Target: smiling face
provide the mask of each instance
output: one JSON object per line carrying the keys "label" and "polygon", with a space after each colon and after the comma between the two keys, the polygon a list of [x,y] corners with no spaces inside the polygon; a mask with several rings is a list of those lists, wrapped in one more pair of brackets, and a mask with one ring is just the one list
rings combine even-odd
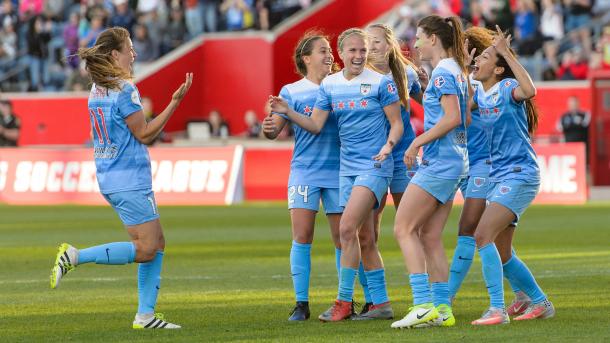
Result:
{"label": "smiling face", "polygon": [[388,53],[391,47],[386,38],[385,30],[381,28],[377,27],[372,27],[367,30],[368,36],[368,43],[370,58],[379,61],[387,59]]}
{"label": "smiling face", "polygon": [[420,27],[418,27],[416,33],[416,41],[413,47],[418,51],[420,60],[425,61],[430,61],[433,56],[433,47],[436,42],[436,35],[429,35]]}
{"label": "smiling face", "polygon": [[334,59],[330,45],[328,41],[323,38],[319,38],[312,42],[312,47],[311,54],[302,57],[307,69],[307,74],[312,73],[316,75],[328,75],[331,71]]}
{"label": "smiling face", "polygon": [[115,61],[119,67],[131,75],[133,70],[133,63],[137,55],[133,47],[132,40],[129,37],[123,45],[120,51],[116,50],[112,50],[112,55]]}
{"label": "smiling face", "polygon": [[473,75],[474,79],[479,81],[484,82],[499,75],[503,72],[503,68],[497,66],[498,58],[494,47],[492,46],[484,50],[479,56],[475,58],[475,64],[473,70]]}
{"label": "smiling face", "polygon": [[364,37],[359,34],[353,33],[346,37],[343,41],[341,50],[339,55],[344,64],[344,69],[346,73],[345,77],[353,77],[359,75],[364,69],[367,59],[368,48]]}

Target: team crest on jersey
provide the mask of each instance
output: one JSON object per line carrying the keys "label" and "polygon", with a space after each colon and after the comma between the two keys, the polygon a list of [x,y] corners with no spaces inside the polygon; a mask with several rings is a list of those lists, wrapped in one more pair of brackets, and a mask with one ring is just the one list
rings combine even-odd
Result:
{"label": "team crest on jersey", "polygon": [[390,94],[394,94],[396,91],[395,87],[391,84],[388,84],[387,87],[387,89]]}
{"label": "team crest on jersey", "polygon": [[140,99],[138,92],[134,90],[131,94],[131,99],[134,104],[141,106]]}
{"label": "team crest on jersey", "polygon": [[360,93],[365,96],[369,94],[371,90],[371,84],[361,84],[360,87]]}
{"label": "team crest on jersey", "polygon": [[511,188],[507,186],[501,186],[499,190],[500,193],[504,195],[505,194],[509,193],[511,190]]}
{"label": "team crest on jersey", "polygon": [[481,177],[475,177],[474,180],[474,185],[478,187],[481,187],[485,182],[485,178]]}
{"label": "team crest on jersey", "polygon": [[313,109],[309,106],[307,105],[304,109],[304,113],[307,114],[311,114]]}
{"label": "team crest on jersey", "polygon": [[407,175],[409,178],[413,178],[415,176],[416,172],[414,171],[407,171]]}
{"label": "team crest on jersey", "polygon": [[509,81],[507,81],[503,84],[507,87],[509,87],[511,84],[511,82]]}
{"label": "team crest on jersey", "polygon": [[498,102],[499,97],[499,93],[497,92],[491,95],[493,96],[491,97],[494,104]]}
{"label": "team crest on jersey", "polygon": [[441,88],[445,83],[445,81],[443,77],[442,76],[438,76],[434,81],[434,85],[438,88]]}

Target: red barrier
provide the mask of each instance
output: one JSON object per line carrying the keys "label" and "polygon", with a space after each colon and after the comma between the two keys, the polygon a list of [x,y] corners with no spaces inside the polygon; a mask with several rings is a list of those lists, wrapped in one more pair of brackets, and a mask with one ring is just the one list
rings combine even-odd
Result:
{"label": "red barrier", "polygon": [[[95,174],[96,170],[92,157],[92,149],[0,149],[0,202],[12,204],[61,204],[66,203],[89,204],[102,204],[106,202],[100,194]],[[170,205],[222,205],[241,201],[241,182],[239,175],[242,163],[243,150],[241,146],[235,147],[203,148],[155,148],[149,149],[152,167],[153,189],[159,204]]]}
{"label": "red barrier", "polygon": [[[585,160],[585,149],[583,143],[568,143],[564,144],[535,145],[541,171],[542,182],[540,191],[534,203],[543,204],[581,204],[587,202],[588,188],[586,183]],[[247,150],[245,162],[245,176],[244,183],[246,200],[287,200],[286,188],[289,173],[291,150],[286,149],[278,150]],[[456,203],[464,202],[458,191]]]}

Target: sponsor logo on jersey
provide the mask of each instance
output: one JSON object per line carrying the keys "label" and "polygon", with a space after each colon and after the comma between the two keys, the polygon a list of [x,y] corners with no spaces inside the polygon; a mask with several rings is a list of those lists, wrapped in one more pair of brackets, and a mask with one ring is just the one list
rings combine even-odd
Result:
{"label": "sponsor logo on jersey", "polygon": [[360,87],[360,93],[365,96],[369,94],[371,90],[371,84],[361,84]]}
{"label": "sponsor logo on jersey", "polygon": [[445,84],[445,81],[443,77],[441,76],[437,76],[439,77],[435,78],[434,83],[435,87],[440,88]]}
{"label": "sponsor logo on jersey", "polygon": [[394,94],[396,92],[396,88],[391,84],[388,84],[387,86],[387,90],[390,94]]}

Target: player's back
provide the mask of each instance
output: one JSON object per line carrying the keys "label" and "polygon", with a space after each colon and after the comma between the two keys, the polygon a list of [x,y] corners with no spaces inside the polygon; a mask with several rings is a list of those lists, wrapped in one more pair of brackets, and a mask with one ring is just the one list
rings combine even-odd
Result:
{"label": "player's back", "polygon": [[133,84],[126,82],[121,82],[121,91],[107,89],[93,84],[88,101],[88,110],[91,124],[94,149],[94,155],[97,171],[97,176],[100,190],[103,194],[140,189],[146,189],[151,187],[151,177],[150,160],[146,146],[138,141],[131,132],[125,121],[128,116],[142,109],[139,93]]}
{"label": "player's back", "polygon": [[[319,134],[313,134],[294,124],[295,138],[295,144],[291,166],[291,172],[289,184],[307,184],[318,187],[339,188],[339,172],[340,144],[337,123],[333,112],[330,112],[327,121]],[[296,82],[283,87],[280,94],[296,112],[311,117],[320,86],[305,78]]]}

